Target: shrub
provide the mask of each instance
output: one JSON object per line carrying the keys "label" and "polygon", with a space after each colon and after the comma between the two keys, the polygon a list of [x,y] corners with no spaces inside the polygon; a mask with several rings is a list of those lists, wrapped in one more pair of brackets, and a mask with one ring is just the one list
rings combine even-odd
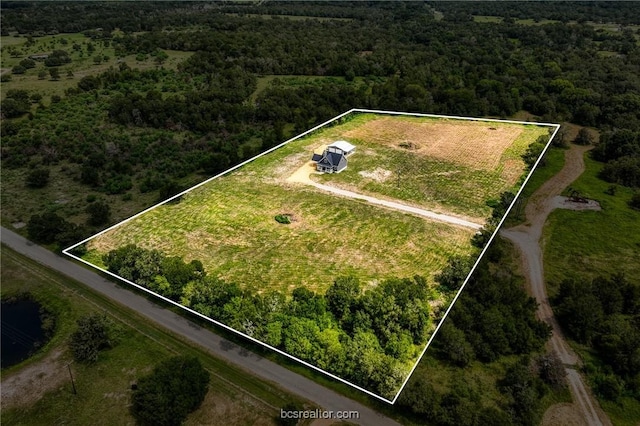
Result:
{"label": "shrub", "polygon": [[576,137],[573,142],[574,144],[581,145],[592,145],[594,142],[594,138],[590,131],[586,128],[582,128],[578,133]]}
{"label": "shrub", "polygon": [[629,202],[629,206],[635,209],[636,209],[640,210],[640,192],[636,192],[632,197],[630,201]]}
{"label": "shrub", "polygon": [[112,323],[105,315],[89,314],[79,319],[77,322],[78,329],[71,335],[70,346],[71,351],[75,360],[84,363],[92,363],[96,362],[100,351],[113,347],[113,343],[110,330]]}
{"label": "shrub", "polygon": [[41,215],[33,215],[27,224],[28,238],[37,243],[48,244],[55,242],[57,235],[68,229],[70,224],[61,217],[52,212],[48,212]]}
{"label": "shrub", "polygon": [[88,225],[99,226],[104,224],[109,221],[111,212],[110,207],[107,203],[101,201],[92,203],[87,206],[86,211],[90,216],[88,220]]}
{"label": "shrub", "polygon": [[26,181],[27,186],[33,188],[42,188],[46,186],[49,180],[50,173],[48,169],[40,168],[35,169],[28,174]]}
{"label": "shrub", "polygon": [[155,425],[159,426],[172,425],[180,425],[190,413],[200,406],[206,395],[210,379],[209,374],[202,366],[199,360],[194,357],[173,357],[163,362],[149,375],[140,379],[132,395],[131,412],[140,425]]}
{"label": "shrub", "polygon": [[284,224],[289,224],[291,223],[291,219],[289,215],[283,214],[279,214],[275,216],[275,220],[279,223]]}
{"label": "shrub", "polygon": [[12,68],[12,73],[15,74],[23,74],[27,71],[26,70],[24,67],[20,65],[17,65]]}

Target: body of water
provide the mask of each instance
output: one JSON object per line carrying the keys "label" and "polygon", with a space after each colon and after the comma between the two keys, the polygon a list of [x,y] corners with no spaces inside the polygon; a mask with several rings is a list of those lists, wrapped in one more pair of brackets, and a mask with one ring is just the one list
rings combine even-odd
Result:
{"label": "body of water", "polygon": [[36,302],[29,300],[20,300],[13,302],[2,302],[0,316],[1,331],[0,364],[3,369],[16,364],[26,359],[30,356],[44,343],[45,337],[42,327],[42,322],[40,314],[40,310],[41,306]]}

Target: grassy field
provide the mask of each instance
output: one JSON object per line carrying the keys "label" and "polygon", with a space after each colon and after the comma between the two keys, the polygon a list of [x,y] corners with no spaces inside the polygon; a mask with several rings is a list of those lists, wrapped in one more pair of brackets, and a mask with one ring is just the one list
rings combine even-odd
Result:
{"label": "grassy field", "polygon": [[344,138],[357,146],[357,152],[349,158],[349,167],[340,174],[316,176],[318,181],[371,195],[403,200],[424,208],[468,218],[481,224],[491,211],[485,202],[490,199],[497,199],[502,191],[516,191],[526,166],[521,157],[527,147],[539,137],[548,134],[548,127],[502,123],[401,117],[380,117],[362,114],[340,128],[332,128],[316,137],[318,146],[337,138]]}
{"label": "grassy field", "polygon": [[[183,256],[188,260],[200,259],[208,272],[257,291],[276,289],[287,292],[300,285],[323,292],[337,276],[348,274],[360,277],[364,283],[374,284],[376,280],[389,276],[409,276],[421,274],[430,278],[443,267],[448,257],[454,254],[471,253],[469,241],[474,231],[429,221],[397,212],[384,210],[361,202],[339,199],[310,188],[266,182],[267,176],[258,181],[254,176],[265,171],[258,161],[245,167],[242,171],[214,181],[187,194],[179,204],[161,206],[92,240],[89,247],[103,253],[128,243],[135,243],[147,248],[156,248],[168,254]],[[294,221],[289,225],[278,224],[273,218],[280,213],[292,214]]]}
{"label": "grassy field", "polygon": [[[9,407],[3,399],[2,416],[3,424],[132,424],[133,420],[128,411],[130,383],[151,370],[160,360],[177,354],[197,356],[211,374],[210,390],[202,406],[190,416],[186,424],[211,424],[212,419],[224,417],[227,425],[265,424],[273,424],[279,408],[289,402],[304,403],[279,389],[211,356],[199,349],[189,345],[173,334],[154,327],[138,315],[88,290],[83,286],[37,264],[2,246],[2,296],[29,290],[41,304],[57,314],[57,330],[51,341],[30,359],[2,372],[3,381],[50,358],[52,353],[62,351],[59,373],[63,376],[62,384],[47,392],[42,399],[20,407]],[[67,342],[78,318],[89,312],[105,312],[118,326],[119,345],[102,353],[97,364],[93,366],[73,364],[72,368],[79,394],[73,396],[65,367],[70,357],[67,353]]]}
{"label": "grassy field", "polygon": [[[351,180],[356,191],[413,201],[412,196],[420,188],[439,195],[438,202],[430,202],[423,197],[417,205],[477,218],[480,223],[489,212],[484,200],[498,197],[501,191],[514,187],[524,168],[520,155],[539,135],[547,134],[548,129],[535,126],[496,124],[495,130],[487,129],[487,123],[463,122],[458,129],[453,120],[392,118],[363,113],[338,126],[328,127],[255,160],[242,168],[186,194],[179,204],[163,205],[92,240],[86,259],[101,266],[100,255],[123,245],[134,243],[146,248],[156,248],[169,255],[201,260],[210,273],[259,292],[272,289],[288,292],[298,285],[322,292],[340,275],[352,274],[371,286],[384,277],[422,275],[431,280],[451,255],[472,253],[469,239],[474,231],[427,220],[373,206],[359,201],[337,198],[308,185],[287,182],[288,177],[309,162],[312,152],[328,141],[347,138],[358,146],[346,171],[338,175],[318,176],[326,183],[339,186]],[[363,173],[379,165],[382,152],[391,152],[385,160],[392,165],[405,164],[404,175],[398,188],[395,178],[387,182],[373,182]],[[464,153],[454,149],[460,138],[473,138],[477,151],[484,142],[494,148],[482,156],[476,153],[479,166],[472,166]],[[406,132],[398,134],[415,148],[411,150],[384,145],[391,135],[376,133],[381,120]],[[433,147],[428,145],[429,140],[412,137],[429,133],[429,126],[437,126],[446,136],[438,134]],[[278,214],[292,214],[293,224],[280,225],[273,218]],[[482,192],[472,200],[465,200],[465,194]]]}
{"label": "grassy field", "polygon": [[[114,48],[98,40],[93,40],[80,33],[62,34],[33,38],[33,43],[29,44],[26,37],[2,36],[0,41],[2,45],[0,60],[0,66],[4,69],[10,70],[22,60],[34,54],[50,53],[54,50],[67,50],[73,62],[59,67],[61,78],[56,81],[51,80],[48,74],[45,79],[39,79],[38,74],[41,70],[48,70],[41,61],[36,61],[36,67],[28,70],[23,74],[11,74],[11,81],[3,83],[2,97],[4,98],[7,90],[14,89],[27,90],[31,93],[38,93],[42,95],[44,105],[49,104],[52,95],[62,96],[67,88],[74,87],[81,78],[85,76],[99,74],[111,67],[118,67],[121,62],[126,62],[131,68],[150,69],[160,66],[148,55],[138,58],[134,55],[130,55],[120,58],[116,57]],[[165,68],[175,69],[177,64],[191,56],[192,52],[166,50],[168,58],[161,66]],[[94,62],[95,56],[102,56],[102,61],[98,64]],[[89,52],[89,44],[94,45],[94,51]],[[71,46],[79,45],[81,50],[76,50]],[[67,76],[68,71],[73,73],[72,77]],[[11,52],[15,48],[15,55]]]}
{"label": "grassy field", "polygon": [[601,275],[609,275],[621,272],[632,282],[640,284],[640,275],[637,267],[640,263],[640,231],[638,227],[640,220],[640,212],[630,208],[627,204],[634,192],[629,188],[618,186],[615,196],[604,193],[611,184],[601,180],[597,176],[603,165],[591,159],[585,156],[586,169],[582,176],[577,179],[571,187],[577,190],[585,197],[597,200],[602,207],[602,211],[580,211],[557,210],[551,213],[544,229],[544,243],[545,277],[551,295],[555,294],[561,281],[566,278],[588,279]]}

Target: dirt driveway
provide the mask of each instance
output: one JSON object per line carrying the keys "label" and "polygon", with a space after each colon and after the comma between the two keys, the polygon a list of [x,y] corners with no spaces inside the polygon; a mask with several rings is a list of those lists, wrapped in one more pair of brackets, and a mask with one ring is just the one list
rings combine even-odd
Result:
{"label": "dirt driveway", "polygon": [[309,175],[316,172],[312,162],[308,162],[292,174],[287,180],[287,182],[300,183],[313,186],[323,191],[328,192],[344,197],[366,201],[373,204],[427,218],[429,219],[478,230],[482,227],[482,224],[473,222],[451,215],[442,214],[396,202],[365,195],[327,185],[317,183],[310,179]]}
{"label": "dirt driveway", "polygon": [[[538,302],[537,317],[552,327],[552,335],[548,343],[549,347],[557,354],[565,366],[569,385],[576,407],[582,416],[581,424],[597,426],[612,424],[590,392],[577,368],[581,365],[581,361],[567,343],[550,305],[544,281],[543,256],[540,239],[546,219],[553,209],[559,207],[558,195],[584,172],[584,155],[591,147],[573,145],[565,153],[565,164],[561,171],[542,185],[529,199],[525,209],[526,223],[500,231],[500,235],[510,240],[520,252],[523,271],[532,294]],[[574,209],[579,210],[581,206],[576,205]],[[570,204],[561,207],[571,208]]]}

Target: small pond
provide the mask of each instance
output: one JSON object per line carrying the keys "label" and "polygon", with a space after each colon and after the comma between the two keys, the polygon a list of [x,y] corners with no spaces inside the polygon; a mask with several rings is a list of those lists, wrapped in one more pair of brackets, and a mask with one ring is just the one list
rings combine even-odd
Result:
{"label": "small pond", "polygon": [[14,299],[10,301],[2,300],[0,313],[1,337],[0,365],[2,369],[12,366],[26,359],[32,355],[45,343],[48,338],[48,333],[43,328],[43,310],[40,304],[32,300],[26,299]]}

